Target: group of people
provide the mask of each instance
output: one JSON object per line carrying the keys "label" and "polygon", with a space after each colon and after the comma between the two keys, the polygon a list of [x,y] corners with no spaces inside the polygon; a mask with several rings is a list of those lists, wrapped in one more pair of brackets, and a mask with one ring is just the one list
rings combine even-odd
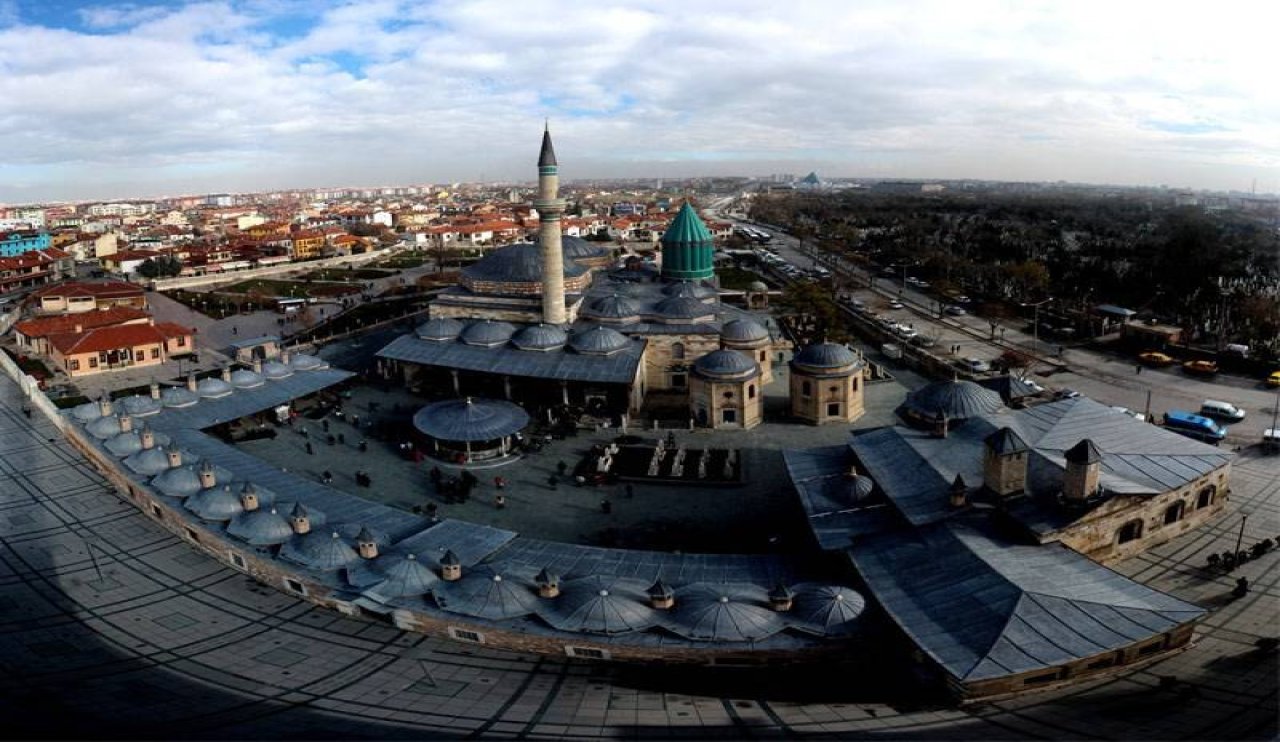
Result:
{"label": "group of people", "polygon": [[436,493],[443,496],[447,502],[452,503],[468,502],[472,492],[479,483],[478,477],[464,469],[458,477],[447,476],[437,467],[433,467],[429,473],[429,477],[434,485]]}

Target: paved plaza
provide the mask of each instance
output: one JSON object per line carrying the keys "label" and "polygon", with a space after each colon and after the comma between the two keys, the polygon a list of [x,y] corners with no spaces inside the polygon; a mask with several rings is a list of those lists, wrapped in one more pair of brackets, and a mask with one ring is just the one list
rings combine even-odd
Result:
{"label": "paved plaza", "polygon": [[0,710],[9,737],[156,738],[696,738],[953,738],[1271,739],[1277,732],[1277,651],[1257,642],[1277,636],[1278,550],[1237,570],[1251,580],[1254,590],[1242,600],[1228,598],[1235,576],[1203,571],[1206,554],[1233,548],[1245,513],[1244,544],[1280,534],[1280,459],[1245,451],[1234,465],[1232,503],[1220,519],[1118,567],[1125,574],[1211,608],[1191,649],[1138,670],[1067,689],[963,708],[887,702],[873,680],[884,668],[843,666],[836,674],[659,668],[648,670],[490,650],[397,630],[384,623],[344,617],[297,600],[195,552],[115,495],[47,420],[25,418],[16,385],[0,381],[0,596]]}

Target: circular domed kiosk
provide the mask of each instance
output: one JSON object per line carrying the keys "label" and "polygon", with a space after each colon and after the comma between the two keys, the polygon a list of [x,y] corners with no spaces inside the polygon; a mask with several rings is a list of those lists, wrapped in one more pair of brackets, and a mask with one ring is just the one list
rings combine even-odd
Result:
{"label": "circular domed kiosk", "polygon": [[508,456],[512,446],[512,437],[530,423],[529,415],[518,405],[500,400],[468,398],[430,403],[417,412],[413,419],[414,428],[426,439],[425,449],[435,458],[455,464],[467,464],[481,461],[502,459]]}
{"label": "circular domed kiosk", "polygon": [[721,328],[720,341],[722,348],[736,350],[755,359],[761,369],[761,384],[768,384],[773,380],[772,363],[770,356],[772,341],[769,331],[761,324],[751,319],[736,319],[725,323]]}
{"label": "circular domed kiosk", "polygon": [[791,362],[790,399],[792,416],[816,425],[853,422],[864,414],[863,387],[865,361],[844,345],[822,342],[807,346],[794,356]]}
{"label": "circular domed kiosk", "polygon": [[720,349],[704,355],[695,362],[690,380],[689,397],[692,415],[698,425],[715,429],[749,429],[759,424],[763,417],[763,394],[761,390],[760,367],[751,357],[734,350]]}

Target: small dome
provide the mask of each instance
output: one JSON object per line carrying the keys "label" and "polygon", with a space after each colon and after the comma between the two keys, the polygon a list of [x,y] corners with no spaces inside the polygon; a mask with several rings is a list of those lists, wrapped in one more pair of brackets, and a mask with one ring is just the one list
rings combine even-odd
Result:
{"label": "small dome", "polygon": [[707,354],[698,359],[694,365],[695,372],[705,376],[722,379],[745,379],[759,374],[760,370],[757,363],[742,353],[733,350],[721,349]]}
{"label": "small dome", "polygon": [[179,408],[188,407],[196,404],[199,400],[199,396],[182,385],[181,387],[170,387],[164,390],[161,394],[161,401],[164,406],[170,408]]}
{"label": "small dome", "polygon": [[216,398],[228,396],[234,392],[232,385],[218,377],[208,377],[198,382],[196,392],[201,398]]}
{"label": "small dome", "polygon": [[758,280],[756,281],[752,281],[748,286],[748,290],[752,292],[766,292],[770,289],[767,284]]}
{"label": "small dome", "polygon": [[229,485],[201,490],[190,497],[183,503],[185,507],[202,519],[213,521],[228,521],[244,512],[243,504],[238,493]]}
{"label": "small dome", "polygon": [[148,395],[132,395],[120,401],[120,404],[125,412],[135,417],[143,417],[158,413],[162,407],[160,400],[154,399]]}
{"label": "small dome", "polygon": [[271,360],[263,363],[263,374],[267,379],[276,380],[286,378],[294,374],[294,369],[290,366],[275,360]]}
{"label": "small dome", "polygon": [[786,626],[780,614],[766,607],[765,590],[755,585],[721,584],[704,584],[698,583],[680,593],[670,625],[674,632],[689,639],[738,642],[764,639],[781,631]]}
{"label": "small dome", "polygon": [[808,345],[793,357],[792,364],[807,367],[814,369],[829,370],[841,369],[853,366],[860,366],[862,362],[855,353],[845,346],[840,344],[823,342]]}
{"label": "small dome", "polygon": [[852,502],[857,503],[864,501],[872,494],[875,486],[874,480],[867,476],[863,475],[854,475],[850,481],[849,485],[849,495]]}
{"label": "small dome", "polygon": [[613,635],[645,630],[658,623],[658,613],[649,604],[644,582],[598,575],[594,575],[565,582],[560,595],[555,602],[545,606],[542,615],[551,626],[559,630]]}
{"label": "small dome", "polygon": [[264,385],[264,379],[262,375],[253,371],[246,369],[241,369],[234,371],[231,375],[231,383],[235,388],[246,389],[258,387]]}
{"label": "small dome", "polygon": [[618,321],[635,320],[639,319],[639,310],[633,303],[625,299],[618,293],[595,300],[583,314],[597,319]]}
{"label": "small dome", "polygon": [[852,589],[830,585],[808,586],[797,588],[791,612],[793,617],[807,622],[826,636],[850,634],[857,628],[857,621],[866,607],[866,602],[862,595]]}
{"label": "small dome", "polygon": [[611,328],[600,326],[596,326],[575,334],[570,339],[570,346],[579,353],[597,355],[606,355],[623,350],[631,346],[631,342],[626,336]]}
{"label": "small dome", "polygon": [[[104,444],[108,451],[115,456],[122,458],[138,453],[142,450],[141,432],[136,428],[128,432],[120,433],[110,439]],[[165,433],[153,432],[153,438],[156,446],[167,445],[171,440]]]}
{"label": "small dome", "polygon": [[273,507],[269,509],[262,508],[239,515],[227,526],[227,533],[254,545],[260,546],[281,544],[289,540],[295,534],[287,519]]}
{"label": "small dome", "polygon": [[770,336],[766,328],[753,320],[744,319],[729,321],[723,325],[720,335],[723,341],[735,343],[754,343],[768,340]]}
{"label": "small dome", "polygon": [[[160,445],[157,437],[157,445],[151,448],[141,450],[127,457],[124,461],[127,468],[140,475],[149,476],[160,473],[170,468],[168,454],[172,447]],[[183,461],[189,461],[195,458],[190,452],[179,449]]]}
{"label": "small dome", "polygon": [[327,367],[327,363],[318,357],[313,355],[301,353],[295,353],[290,356],[289,363],[295,370],[303,371],[314,370]]}
{"label": "small dome", "polygon": [[508,322],[485,320],[471,323],[461,332],[460,339],[466,344],[475,346],[494,347],[504,344],[510,340],[516,328]]}
{"label": "small dome", "polygon": [[71,415],[78,421],[85,424],[102,416],[100,406],[98,401],[91,401],[76,406],[72,410]]}
{"label": "small dome", "polygon": [[679,281],[670,284],[663,288],[662,292],[665,296],[675,298],[689,298],[701,300],[718,296],[718,292],[713,288],[691,281]]}
{"label": "small dome", "polygon": [[454,613],[492,620],[505,620],[533,614],[538,608],[536,595],[531,585],[525,585],[516,579],[506,577],[487,566],[480,566],[463,575],[461,580],[454,582],[443,581],[437,584],[432,593],[441,609]]}
{"label": "small dome", "polygon": [[655,311],[664,318],[679,319],[692,319],[714,315],[714,308],[695,299],[686,297],[675,297],[664,299],[655,306]]}
{"label": "small dome", "polygon": [[121,432],[121,424],[118,416],[110,415],[95,419],[85,425],[86,432],[100,440],[104,440],[113,437]]}
{"label": "small dome", "polygon": [[335,531],[313,530],[305,534],[295,536],[284,542],[280,552],[281,558],[316,570],[325,571],[337,570],[361,559],[358,552]]}
{"label": "small dome", "polygon": [[414,331],[419,338],[435,342],[442,342],[455,340],[464,329],[465,325],[457,319],[446,317],[441,317],[428,320]]}
{"label": "small dome", "polygon": [[383,570],[385,580],[373,589],[380,597],[388,599],[409,596],[416,596],[428,594],[440,580],[434,571],[417,559],[416,554],[410,553]]}
{"label": "small dome", "polygon": [[554,350],[564,347],[568,341],[568,333],[556,326],[544,324],[525,326],[512,336],[511,341],[513,345],[522,350],[545,351]]}
{"label": "small dome", "polygon": [[185,465],[167,469],[158,475],[151,481],[151,485],[162,493],[172,497],[189,497],[202,489],[198,472],[196,467],[192,465]]}
{"label": "small dome", "polygon": [[1005,408],[998,393],[973,382],[965,380],[956,380],[931,383],[907,395],[904,406],[907,411],[922,419],[932,420],[941,415],[952,420],[963,420],[982,414],[993,413]]}

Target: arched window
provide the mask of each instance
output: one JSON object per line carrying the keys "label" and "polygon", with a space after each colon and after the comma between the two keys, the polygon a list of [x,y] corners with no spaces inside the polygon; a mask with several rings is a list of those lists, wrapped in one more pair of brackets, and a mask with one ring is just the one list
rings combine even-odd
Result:
{"label": "arched window", "polygon": [[1181,519],[1185,508],[1185,504],[1182,500],[1178,500],[1166,508],[1164,515],[1164,525],[1174,524]]}
{"label": "arched window", "polygon": [[685,344],[676,341],[671,347],[671,358],[677,360],[681,360],[685,358]]}
{"label": "arched window", "polygon": [[1209,485],[1200,490],[1197,496],[1196,509],[1207,507],[1213,504],[1216,497],[1216,485]]}
{"label": "arched window", "polygon": [[1143,524],[1141,520],[1133,520],[1126,523],[1118,530],[1117,537],[1118,543],[1123,544],[1137,539],[1142,536]]}
{"label": "arched window", "polygon": [[753,384],[748,386],[748,398],[753,400],[756,396],[756,389]]}
{"label": "arched window", "polygon": [[807,380],[802,381],[801,388],[801,392],[803,396],[810,396],[812,392],[811,382]]}

